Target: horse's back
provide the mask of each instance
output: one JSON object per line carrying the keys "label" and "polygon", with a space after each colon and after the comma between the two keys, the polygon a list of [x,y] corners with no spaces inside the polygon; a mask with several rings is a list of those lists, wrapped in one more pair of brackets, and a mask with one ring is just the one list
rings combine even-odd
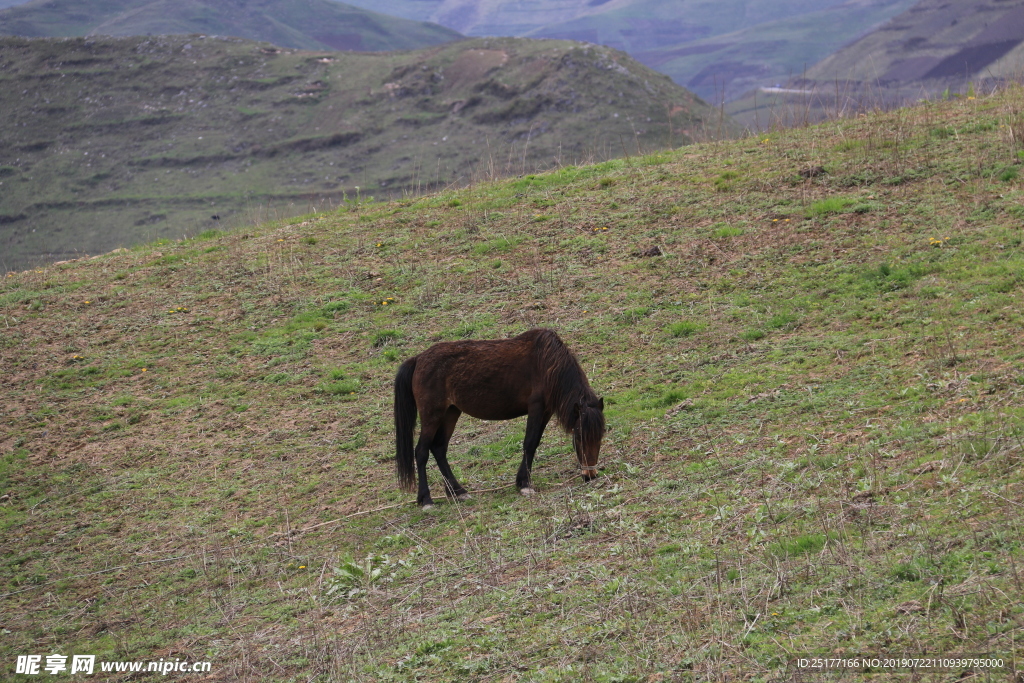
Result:
{"label": "horse's back", "polygon": [[537,392],[538,375],[533,352],[534,340],[527,334],[504,340],[467,340],[437,343],[416,357],[416,367],[413,378],[414,388],[421,411],[428,406],[453,406],[474,417],[495,420],[510,419],[527,414],[530,397]]}

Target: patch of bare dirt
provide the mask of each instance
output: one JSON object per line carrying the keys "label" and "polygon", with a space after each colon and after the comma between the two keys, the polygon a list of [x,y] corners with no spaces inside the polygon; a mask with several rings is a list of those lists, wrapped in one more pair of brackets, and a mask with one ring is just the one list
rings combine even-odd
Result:
{"label": "patch of bare dirt", "polygon": [[479,81],[489,72],[506,64],[509,58],[508,53],[502,50],[472,49],[461,53],[443,72],[446,90],[456,90],[470,83]]}

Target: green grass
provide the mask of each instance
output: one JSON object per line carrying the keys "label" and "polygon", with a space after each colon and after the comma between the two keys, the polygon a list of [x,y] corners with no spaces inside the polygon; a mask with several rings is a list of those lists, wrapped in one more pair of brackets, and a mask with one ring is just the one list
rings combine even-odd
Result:
{"label": "green grass", "polygon": [[830,197],[811,204],[807,211],[807,216],[810,218],[826,216],[832,214],[844,212],[850,206],[855,203],[853,199],[845,197]]}
{"label": "green grass", "polygon": [[673,337],[688,337],[703,329],[705,326],[697,322],[684,320],[676,323],[670,324],[667,329]]}
{"label": "green grass", "polygon": [[[989,653],[1019,662],[1024,618],[1020,595],[1024,357],[1020,350],[1020,192],[995,174],[1017,153],[999,125],[1024,107],[1024,90],[772,133],[770,145],[753,138],[470,186],[436,195],[318,213],[193,240],[167,241],[97,258],[0,277],[0,324],[5,376],[0,469],[2,660],[33,653],[94,653],[107,660],[209,659],[220,677],[271,680],[780,680],[794,656]],[[474,499],[445,502],[434,463],[427,467],[438,506],[426,514],[394,482],[392,384],[400,362],[441,340],[504,338],[540,324],[558,329],[605,400],[607,425],[599,478],[586,485],[579,478],[569,437],[550,424],[534,465],[535,496],[526,499],[513,488],[525,424],[460,418],[448,458]],[[809,208],[836,196],[875,207],[808,214]],[[829,173],[804,180],[797,172],[824,149]],[[507,244],[498,266],[473,246]],[[904,133],[896,147],[873,144],[898,123]],[[971,133],[934,137],[935,120]],[[715,186],[724,169],[737,169],[729,193]],[[842,680],[877,681],[878,674],[851,670]],[[637,255],[654,243],[663,249],[656,259]],[[744,226],[741,235],[717,236],[723,226]],[[540,200],[549,221],[533,222]]]}

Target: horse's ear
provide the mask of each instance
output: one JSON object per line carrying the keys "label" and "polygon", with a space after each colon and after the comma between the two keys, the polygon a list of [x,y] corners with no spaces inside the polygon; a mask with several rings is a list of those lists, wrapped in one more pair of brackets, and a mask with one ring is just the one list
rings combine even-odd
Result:
{"label": "horse's ear", "polygon": [[603,411],[604,407],[604,404],[603,397],[600,397],[597,406],[598,410]]}

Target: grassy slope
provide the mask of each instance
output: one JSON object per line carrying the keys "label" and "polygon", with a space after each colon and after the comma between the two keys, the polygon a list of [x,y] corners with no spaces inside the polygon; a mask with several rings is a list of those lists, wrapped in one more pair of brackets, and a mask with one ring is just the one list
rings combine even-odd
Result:
{"label": "grassy slope", "polygon": [[225,3],[208,0],[102,0],[84,5],[74,0],[37,0],[26,4],[0,12],[0,34],[34,37],[58,37],[92,35],[127,36],[202,33],[267,41],[281,46],[303,49],[331,49],[373,51],[414,49],[461,39],[461,34],[437,25],[407,20],[328,0],[247,0],[243,3]]}
{"label": "grassy slope", "polygon": [[515,39],[466,41],[415,52],[372,54],[296,52],[239,40],[179,36],[150,38],[51,40],[4,39],[0,57],[0,107],[5,112],[0,149],[0,239],[3,268],[18,268],[36,256],[103,252],[142,241],[195,234],[216,225],[236,225],[259,217],[289,215],[341,202],[356,194],[396,194],[510,172],[518,173],[588,158],[605,159],[641,148],[685,143],[700,135],[735,131],[704,103],[663,76],[614,51],[564,42]]}
{"label": "grassy slope", "polygon": [[[0,656],[6,668],[21,653],[97,653],[101,658],[212,660],[214,680],[531,680],[780,680],[794,654],[992,654],[1021,657],[1024,357],[1019,342],[1024,271],[1019,160],[1024,91],[1015,89],[995,97],[934,104],[768,136],[560,170],[388,204],[355,204],[340,211],[4,276],[0,285],[3,434],[0,438],[0,593],[5,631]],[[536,325],[555,326],[578,353],[594,387],[605,396],[609,427],[598,481],[580,484],[567,438],[552,429],[542,444],[534,476],[540,495],[524,500],[511,487],[524,423],[460,423],[451,459],[475,500],[422,513],[393,483],[390,381],[400,361],[441,339],[504,337]],[[635,256],[657,244],[663,257]],[[853,672],[841,680],[879,680]]]}

